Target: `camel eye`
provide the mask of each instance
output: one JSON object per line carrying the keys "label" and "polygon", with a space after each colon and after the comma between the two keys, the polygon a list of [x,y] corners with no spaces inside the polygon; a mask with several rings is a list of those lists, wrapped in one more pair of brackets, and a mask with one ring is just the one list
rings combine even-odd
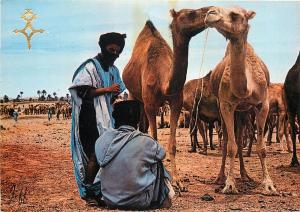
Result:
{"label": "camel eye", "polygon": [[236,21],[239,17],[239,14],[234,12],[232,12],[231,11],[230,16],[232,20],[232,21]]}

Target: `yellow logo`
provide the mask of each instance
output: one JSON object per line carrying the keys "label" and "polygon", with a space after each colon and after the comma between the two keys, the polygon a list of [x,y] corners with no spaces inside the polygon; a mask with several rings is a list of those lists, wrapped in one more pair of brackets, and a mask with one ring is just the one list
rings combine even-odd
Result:
{"label": "yellow logo", "polygon": [[32,26],[32,21],[37,18],[37,15],[33,13],[31,9],[25,9],[25,11],[23,15],[21,17],[26,23],[25,27],[24,28],[19,30],[17,29],[16,29],[12,32],[18,33],[22,33],[26,38],[28,46],[28,49],[32,48],[31,47],[31,40],[34,34],[40,32],[38,33],[42,33],[46,30],[40,29],[34,29]]}

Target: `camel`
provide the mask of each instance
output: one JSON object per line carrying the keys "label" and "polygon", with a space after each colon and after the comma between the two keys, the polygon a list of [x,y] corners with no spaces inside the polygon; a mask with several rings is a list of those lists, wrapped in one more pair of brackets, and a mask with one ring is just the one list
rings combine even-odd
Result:
{"label": "camel", "polygon": [[[266,147],[263,135],[265,124],[269,109],[268,96],[269,74],[266,66],[259,57],[255,54],[254,50],[247,41],[247,37],[249,29],[248,21],[255,16],[255,11],[247,11],[241,8],[231,8],[213,7],[207,13],[205,20],[206,25],[217,29],[229,42],[226,51],[225,56],[212,72],[211,79],[212,92],[218,97],[221,115],[225,125],[227,133],[227,143],[224,142],[223,155],[228,154],[230,159],[229,170],[222,193],[239,193],[235,186],[234,177],[235,157],[237,153],[242,147],[242,129],[245,125],[245,115],[251,108],[255,109],[257,128],[257,152],[262,165],[263,175],[263,184],[268,194],[275,194],[276,190],[269,174],[266,161]],[[243,158],[241,155],[240,160]]]}
{"label": "camel", "polygon": [[[276,136],[276,140],[280,143],[280,147],[281,153],[285,153],[285,151],[283,145],[283,136],[284,134],[287,145],[287,148],[288,152],[292,152],[291,149],[291,142],[289,138],[287,118],[286,105],[286,101],[284,97],[284,95],[283,84],[279,83],[270,83],[268,90],[269,90],[269,111],[266,123],[264,135],[268,132],[267,140],[269,145],[271,145],[271,143],[273,128],[276,127],[277,129]],[[249,145],[247,156],[250,156],[253,139],[251,139]]]}
{"label": "camel", "polygon": [[[285,103],[283,84],[279,83],[271,83],[269,87],[269,112],[268,119],[272,117],[273,114],[276,114],[278,116],[277,120],[278,130],[277,128],[278,139],[280,143],[280,146],[281,152],[284,152],[283,141],[283,136],[285,133],[285,136],[287,144],[287,148],[290,153],[291,151],[290,143],[291,143],[287,133],[285,132],[288,130],[284,130],[287,128],[286,123],[286,118],[287,114],[286,109],[286,101]],[[271,140],[270,143],[268,144],[271,144]]]}
{"label": "camel", "polygon": [[183,110],[182,110],[179,117],[178,123],[178,127],[181,128],[188,128],[190,124],[190,115],[189,111]]}
{"label": "camel", "polygon": [[[295,120],[297,116],[298,125],[300,126],[300,51],[296,61],[296,62],[293,66],[289,71],[286,77],[284,84],[284,89],[286,98],[287,106],[287,110],[289,121],[292,131],[292,135],[293,151],[293,155],[291,163],[292,166],[299,166],[299,163],[297,158],[296,149],[296,127]],[[298,136],[298,138],[299,142],[300,140],[300,132]]]}
{"label": "camel", "polygon": [[168,144],[168,148],[169,158],[171,162],[171,173],[173,179],[182,191],[186,190],[182,185],[178,177],[175,160],[176,150],[176,131],[177,123],[182,107],[182,91],[186,78],[188,62],[188,51],[190,39],[205,29],[204,19],[209,7],[197,9],[183,9],[179,11],[171,10],[170,13],[173,19],[170,27],[173,40],[173,52],[166,42],[154,26],[151,21],[147,21],[143,29],[140,33],[136,41],[131,58],[124,70],[122,76],[124,82],[130,93],[130,97],[138,100],[143,103],[145,113],[150,125],[150,135],[157,140],[156,111],[164,102],[168,101],[171,110],[170,133]]}
{"label": "camel", "polygon": [[[197,134],[196,125],[199,130],[199,132],[202,137],[204,144],[203,154],[207,154],[207,145],[208,141],[203,128],[203,124],[201,121],[208,123],[210,128],[209,132],[210,136],[210,148],[213,149],[212,136],[212,128],[215,121],[220,122],[221,118],[220,117],[218,104],[216,96],[213,95],[210,88],[210,79],[211,71],[205,77],[198,79],[194,79],[189,81],[184,85],[183,94],[183,107],[190,112],[191,116],[190,132],[192,148],[190,152],[196,152],[196,147],[198,144],[197,138]],[[197,103],[200,99],[202,87],[202,79],[203,81],[203,88],[201,100],[199,104]],[[197,117],[197,124],[195,122]]]}

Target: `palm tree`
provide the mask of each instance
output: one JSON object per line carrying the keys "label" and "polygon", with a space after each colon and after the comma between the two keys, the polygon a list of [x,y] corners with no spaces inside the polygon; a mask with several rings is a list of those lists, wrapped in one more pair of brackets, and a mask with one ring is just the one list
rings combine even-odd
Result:
{"label": "palm tree", "polygon": [[42,90],[43,97],[44,96],[47,94],[46,90]]}
{"label": "palm tree", "polygon": [[55,92],[53,92],[54,99],[57,100],[58,98],[57,97],[57,93]]}
{"label": "palm tree", "polygon": [[20,97],[22,100],[23,91],[20,91]]}
{"label": "palm tree", "polygon": [[39,90],[38,89],[37,93],[39,97],[40,100],[40,97],[41,91]]}
{"label": "palm tree", "polygon": [[4,102],[4,103],[9,102],[9,97],[6,95],[5,94],[3,98]]}

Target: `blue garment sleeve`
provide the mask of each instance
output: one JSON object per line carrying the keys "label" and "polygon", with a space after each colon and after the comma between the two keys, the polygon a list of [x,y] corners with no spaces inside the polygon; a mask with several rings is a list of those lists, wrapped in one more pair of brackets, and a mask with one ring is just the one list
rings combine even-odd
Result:
{"label": "blue garment sleeve", "polygon": [[88,86],[96,88],[97,87],[96,85],[97,83],[92,75],[94,70],[96,68],[92,62],[88,62],[90,63],[87,63],[83,66],[81,66],[74,77],[72,82],[72,86],[70,88],[80,87],[81,86]]}
{"label": "blue garment sleeve", "polygon": [[113,67],[115,68],[114,71],[114,82],[120,85],[120,93],[122,93],[126,88],[126,87],[120,76],[120,75],[119,71],[117,67]]}
{"label": "blue garment sleeve", "polygon": [[147,136],[146,138],[145,136],[146,141],[144,151],[146,156],[145,156],[147,161],[151,163],[155,163],[159,161],[162,161],[165,157],[166,153],[163,147],[155,140]]}

